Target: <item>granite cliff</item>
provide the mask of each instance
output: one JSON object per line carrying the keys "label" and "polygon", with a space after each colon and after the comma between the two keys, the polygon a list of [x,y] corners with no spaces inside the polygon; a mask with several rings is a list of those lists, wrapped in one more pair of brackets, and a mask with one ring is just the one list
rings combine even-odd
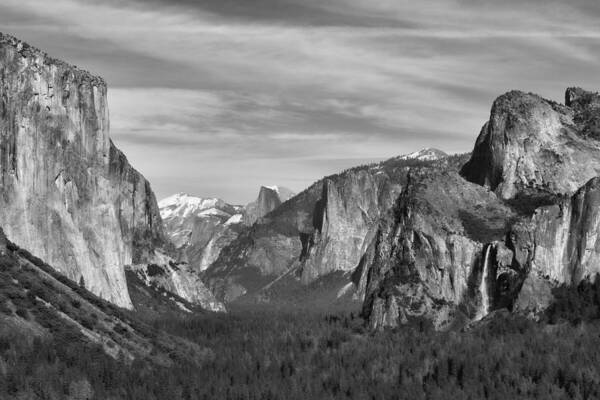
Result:
{"label": "granite cliff", "polygon": [[598,271],[597,262],[600,246],[596,239],[598,232],[598,171],[600,156],[597,129],[599,95],[578,89],[567,89],[564,106],[531,94],[511,92],[499,97],[493,105],[490,119],[484,126],[469,161],[460,169],[461,173],[436,170],[413,169],[407,184],[392,211],[383,219],[357,271],[360,289],[365,296],[363,311],[374,328],[399,325],[414,315],[431,319],[439,329],[459,320],[479,320],[490,312],[503,308],[536,316],[552,302],[552,289],[561,284],[575,285],[584,279],[594,279]]}
{"label": "granite cliff", "polygon": [[292,191],[286,188],[278,186],[261,186],[257,200],[246,205],[244,209],[244,216],[243,221],[245,225],[251,226],[286,201],[295,195]]}
{"label": "granite cliff", "polygon": [[172,255],[172,247],[165,235],[156,200],[148,181],[130,165],[123,153],[116,148],[109,136],[109,120],[106,83],[100,78],[55,59],[11,36],[0,34],[0,225],[12,241],[43,259],[75,282],[81,282],[92,292],[122,307],[131,308],[124,269],[125,265],[140,265],[153,263],[164,254]]}
{"label": "granite cliff", "polygon": [[504,199],[523,198],[536,198],[547,201],[558,194],[572,194],[590,179],[600,174],[600,149],[596,118],[598,114],[598,96],[578,89],[567,89],[565,106],[542,98],[536,95],[513,91],[501,96],[494,102],[489,121],[484,125],[475,145],[472,158],[462,169],[462,175],[470,181],[488,187]]}

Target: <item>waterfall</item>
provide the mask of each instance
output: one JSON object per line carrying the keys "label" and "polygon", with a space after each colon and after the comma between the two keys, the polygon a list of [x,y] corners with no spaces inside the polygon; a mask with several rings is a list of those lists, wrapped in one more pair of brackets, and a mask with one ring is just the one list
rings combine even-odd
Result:
{"label": "waterfall", "polygon": [[488,287],[489,265],[489,261],[490,251],[492,247],[492,244],[488,244],[486,247],[483,264],[481,281],[479,289],[481,296],[481,305],[476,315],[475,320],[480,320],[488,314],[489,310],[489,296]]}

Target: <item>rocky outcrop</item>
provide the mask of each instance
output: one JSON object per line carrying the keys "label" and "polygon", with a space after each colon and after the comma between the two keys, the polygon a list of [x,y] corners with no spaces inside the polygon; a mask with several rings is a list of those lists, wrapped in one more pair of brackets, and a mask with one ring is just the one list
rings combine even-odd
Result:
{"label": "rocky outcrop", "polygon": [[[199,275],[189,264],[182,262],[175,262],[167,256],[157,253],[154,262],[146,264],[139,264],[127,267],[131,273],[135,274],[137,278],[147,286],[158,289],[166,295],[174,294],[178,297],[194,305],[198,305],[205,310],[220,312],[226,312],[225,306],[215,298],[211,291],[207,288],[201,280]],[[177,298],[172,299],[177,303]]]}
{"label": "rocky outcrop", "polygon": [[461,305],[466,316],[476,318],[488,311],[489,305],[490,248],[484,244],[502,238],[515,214],[492,193],[480,186],[468,182],[461,178],[456,171],[450,172],[435,168],[417,168],[410,172],[408,182],[397,203],[387,217],[383,219],[361,266],[359,287],[365,290],[364,313],[374,328],[397,325],[415,316],[430,318],[437,327],[442,327],[452,322]]}
{"label": "rocky outcrop", "polygon": [[131,307],[124,275],[124,265],[144,262],[154,247],[165,245],[163,230],[155,199],[149,184],[127,161],[125,157],[110,141],[106,85],[102,79],[52,58],[20,41],[9,36],[0,36],[0,224],[12,241],[38,255],[74,281],[83,280],[89,290],[123,307]]}
{"label": "rocky outcrop", "polygon": [[277,208],[251,227],[245,230],[230,245],[223,249],[220,256],[214,264],[205,271],[204,278],[220,299],[231,301],[244,294],[256,294],[265,287],[273,288],[273,282],[290,284],[290,279],[282,279],[283,276],[294,278],[298,285],[308,285],[322,277],[335,272],[349,272],[338,276],[346,280],[341,286],[347,284],[351,272],[358,264],[367,246],[379,219],[393,204],[405,180],[409,166],[429,164],[433,161],[394,158],[382,163],[354,168],[321,180]]}
{"label": "rocky outcrop", "polygon": [[462,170],[462,174],[470,181],[488,187],[504,199],[525,198],[540,198],[546,202],[556,194],[572,194],[590,179],[600,174],[600,145],[598,132],[597,112],[600,96],[578,89],[568,89],[566,95],[566,105],[561,105],[535,95],[516,91],[510,92],[498,98],[494,103],[489,121],[485,124],[477,140],[471,159]]}
{"label": "rocky outcrop", "polygon": [[257,200],[248,204],[245,208],[243,222],[247,225],[252,225],[278,207],[284,202],[294,196],[294,193],[290,190],[286,188],[278,186],[261,186]]}

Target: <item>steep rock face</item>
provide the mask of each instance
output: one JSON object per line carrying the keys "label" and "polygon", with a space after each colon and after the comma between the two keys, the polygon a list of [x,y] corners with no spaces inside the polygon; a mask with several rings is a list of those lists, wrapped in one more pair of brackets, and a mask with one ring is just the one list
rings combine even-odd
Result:
{"label": "steep rock face", "polygon": [[[560,284],[576,285],[585,279],[593,279],[600,271],[600,240],[598,236],[600,232],[600,178],[594,178],[585,185],[571,198],[563,200],[558,204],[539,208],[530,220],[515,227],[511,233],[511,244],[518,252],[514,262],[526,273],[525,288],[536,287],[540,290]],[[548,305],[548,298],[527,290],[519,294],[516,303],[516,310],[537,313]]]}
{"label": "steep rock face", "polygon": [[164,243],[164,236],[155,198],[147,181],[129,165],[125,157],[110,141],[106,87],[103,80],[52,58],[16,39],[0,34],[0,224],[12,241],[38,255],[75,281],[82,279],[89,290],[123,307],[131,307],[124,275],[124,265],[143,261],[153,246]]}
{"label": "steep rock face", "polygon": [[181,194],[176,194],[159,202],[160,212],[164,222],[166,232],[178,251],[178,260],[186,262],[197,272],[203,271],[215,261],[223,248],[236,238],[240,230],[244,211],[242,207],[229,204],[222,200],[213,198],[207,199]]}
{"label": "steep rock face", "polygon": [[516,91],[510,92],[498,98],[493,105],[489,121],[485,124],[477,140],[471,159],[462,170],[462,174],[470,181],[488,187],[504,199],[519,197],[549,198],[557,194],[572,194],[590,179],[600,174],[600,145],[598,131],[597,110],[600,98],[597,94],[586,92],[580,89],[568,89],[566,95],[566,107],[535,95]]}
{"label": "steep rock face", "polygon": [[464,313],[475,318],[487,311],[489,290],[488,273],[490,250],[485,243],[502,237],[515,214],[492,193],[477,185],[465,181],[457,173],[428,168],[411,170],[406,187],[393,209],[380,223],[379,229],[356,272],[360,276],[359,289],[364,290],[365,300],[363,310],[373,328],[398,325],[410,317],[419,316],[430,318],[437,327],[445,326],[453,320],[459,306],[463,306]]}
{"label": "steep rock face", "polygon": [[131,166],[122,152],[110,141],[109,174],[113,190],[117,190],[117,196],[114,205],[119,220],[122,237],[127,247],[131,247],[132,251],[131,264],[148,262],[153,259],[156,248],[171,253],[172,247],[165,234],[156,198],[148,181],[136,170]]}
{"label": "steep rock face", "polygon": [[[307,285],[322,277],[337,271],[350,272],[357,266],[380,217],[392,206],[405,180],[409,166],[426,164],[432,161],[395,158],[382,163],[354,168],[321,180],[277,208],[251,227],[245,230],[230,245],[223,249],[220,256],[214,264],[206,270],[204,278],[220,299],[231,301],[244,294],[256,294],[262,289],[284,281],[290,284],[290,279],[282,279],[283,276],[294,278],[298,284]],[[338,275],[346,280],[341,286],[348,284],[348,275]]]}
{"label": "steep rock face", "polygon": [[278,207],[284,202],[294,196],[294,193],[290,190],[286,188],[277,186],[261,186],[257,200],[254,202],[250,203],[245,207],[243,220],[246,225],[252,225]]}
{"label": "steep rock face", "polygon": [[390,208],[399,192],[400,186],[391,180],[389,176],[362,170],[347,175],[336,182],[327,178],[323,183],[321,197],[316,205],[313,216],[313,230],[304,247],[302,277],[302,281],[308,283],[320,276],[336,271],[351,271],[356,267],[364,251],[365,240],[383,212]]}

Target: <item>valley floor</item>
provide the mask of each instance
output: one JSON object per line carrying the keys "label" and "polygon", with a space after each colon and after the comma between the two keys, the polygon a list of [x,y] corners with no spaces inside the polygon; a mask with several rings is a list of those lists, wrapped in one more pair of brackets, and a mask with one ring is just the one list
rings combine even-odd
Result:
{"label": "valley floor", "polygon": [[[578,320],[566,321],[561,317],[570,313],[570,306],[580,307],[586,299],[563,295],[564,304],[551,311],[563,322],[555,324],[538,323],[503,312],[466,331],[434,332],[426,323],[418,322],[400,329],[376,333],[365,332],[361,319],[354,312],[328,315],[305,312],[300,313],[239,309],[228,315],[213,314],[184,318],[158,319],[150,323],[153,327],[195,342],[207,350],[202,362],[181,361],[168,368],[137,360],[128,365],[105,355],[100,348],[85,342],[64,337],[30,342],[4,328],[0,338],[0,399],[11,399],[333,399],[600,399],[600,324],[596,319],[584,322]],[[594,286],[586,295],[588,300],[597,297],[598,291]],[[598,307],[584,317],[597,317]]]}

